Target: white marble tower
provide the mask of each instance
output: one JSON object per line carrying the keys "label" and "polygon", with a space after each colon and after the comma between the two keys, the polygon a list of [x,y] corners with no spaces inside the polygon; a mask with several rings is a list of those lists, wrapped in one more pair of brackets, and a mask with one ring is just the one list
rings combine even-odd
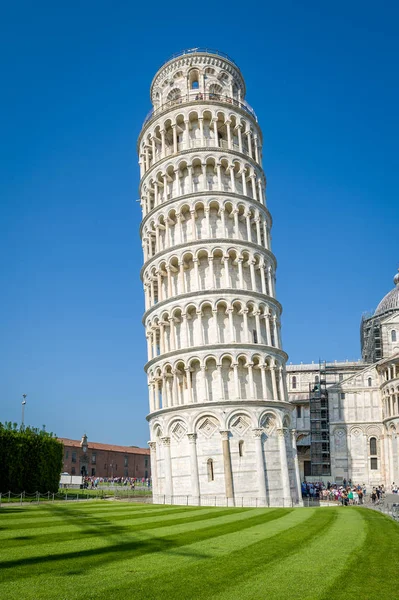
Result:
{"label": "white marble tower", "polygon": [[239,68],[229,57],[217,51],[197,48],[176,54],[157,71],[151,86],[152,110],[145,120],[138,142],[140,173],[140,197],[143,215],[141,234],[144,256],[142,275],[145,293],[144,323],[148,345],[149,424],[154,500],[173,503],[287,505],[298,500],[299,474],[294,432],[291,428],[291,406],[287,400],[285,365],[287,357],[281,346],[280,324],[281,306],[276,298],[275,283],[276,260],[271,250],[271,217],[266,205],[266,180],[262,167],[262,135],[255,113],[245,100],[245,83]]}

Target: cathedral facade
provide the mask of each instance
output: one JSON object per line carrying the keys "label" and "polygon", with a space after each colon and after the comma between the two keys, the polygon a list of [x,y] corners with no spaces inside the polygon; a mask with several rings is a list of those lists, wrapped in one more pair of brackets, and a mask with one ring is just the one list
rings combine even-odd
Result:
{"label": "cathedral facade", "polygon": [[357,362],[339,362],[319,364],[287,365],[287,384],[290,402],[295,406],[295,421],[301,479],[337,482],[350,481],[371,486],[383,484],[389,488],[393,482],[399,483],[398,437],[399,433],[399,273],[394,278],[394,288],[382,299],[373,315],[363,317],[361,324],[361,341],[362,359]]}

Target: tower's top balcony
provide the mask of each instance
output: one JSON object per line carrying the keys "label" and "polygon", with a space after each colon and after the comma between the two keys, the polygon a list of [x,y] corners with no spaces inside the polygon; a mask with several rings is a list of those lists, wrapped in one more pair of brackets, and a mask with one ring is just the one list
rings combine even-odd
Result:
{"label": "tower's top balcony", "polygon": [[184,50],[174,55],[165,62],[157,72],[152,82],[150,91],[151,101],[155,109],[181,97],[186,97],[191,93],[214,94],[231,98],[240,102],[244,101],[246,89],[244,80],[240,70],[233,60],[225,54],[219,51],[206,48],[194,48],[188,50]]}

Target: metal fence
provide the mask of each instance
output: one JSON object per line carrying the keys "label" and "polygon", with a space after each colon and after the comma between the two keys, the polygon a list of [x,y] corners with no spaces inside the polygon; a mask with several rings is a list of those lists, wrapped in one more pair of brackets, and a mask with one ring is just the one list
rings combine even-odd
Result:
{"label": "metal fence", "polygon": [[227,498],[223,496],[215,496],[211,495],[203,496],[179,495],[153,494],[153,504],[170,505],[202,506],[225,507],[251,507],[255,508],[266,507],[293,507],[302,505],[302,503],[298,503],[295,498],[285,499],[276,499],[274,500],[262,497],[240,496],[235,496],[235,498]]}
{"label": "metal fence", "polygon": [[382,500],[377,503],[373,504],[369,502],[365,504],[365,507],[382,513],[390,517],[399,522],[399,502],[391,502],[387,500]]}
{"label": "metal fence", "polygon": [[37,492],[28,495],[26,492],[14,493],[10,491],[6,493],[0,493],[0,507],[5,504],[20,504],[31,503],[38,504],[42,502],[69,501],[83,501],[109,499],[126,500],[145,503],[152,502],[152,495],[151,491],[141,490],[121,489],[105,490],[101,489],[95,490],[61,490],[57,493],[48,492],[44,494]]}

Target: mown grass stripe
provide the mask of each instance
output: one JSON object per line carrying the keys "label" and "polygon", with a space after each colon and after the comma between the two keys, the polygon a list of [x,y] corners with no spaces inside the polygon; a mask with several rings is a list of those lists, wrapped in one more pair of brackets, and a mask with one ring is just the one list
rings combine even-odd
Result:
{"label": "mown grass stripe", "polygon": [[[22,519],[26,529],[26,525],[36,528],[40,527],[40,523],[48,527],[61,514],[65,520],[65,515],[70,515],[74,520],[79,518],[89,518],[93,519],[97,516],[101,521],[103,516],[115,515],[115,518],[123,518],[123,514],[131,515],[133,519],[137,515],[140,519],[144,514],[153,515],[154,513],[161,514],[188,513],[197,511],[198,507],[192,507],[187,511],[187,507],[164,507],[164,509],[140,510],[140,507],[130,505],[124,506],[121,511],[118,506],[112,505],[107,508],[102,507],[101,512],[94,511],[89,507],[79,507],[80,510],[74,510],[69,507],[62,507],[62,505],[56,506],[46,506],[45,510],[49,511],[46,515],[26,517],[22,514],[17,517],[13,514],[11,519],[7,519],[7,515],[0,511],[0,529],[20,529]],[[31,507],[22,507],[21,510],[29,510]],[[201,507],[200,508],[207,509],[213,507]],[[39,510],[43,507],[34,507]],[[212,508],[215,510],[219,510],[219,508]]]}
{"label": "mown grass stripe", "polygon": [[[194,568],[188,567],[166,574],[161,579],[152,573],[138,581],[134,593],[136,598],[146,598],[154,600],[169,598],[176,600],[208,600],[241,580],[243,585],[253,577],[256,572],[266,564],[280,560],[282,556],[287,556],[297,551],[298,545],[303,545],[307,543],[322,530],[332,525],[336,517],[336,512],[325,510],[314,511],[306,521],[302,521],[270,539],[263,539],[244,548],[237,550],[233,546],[229,554],[217,558],[207,557],[200,558]],[[96,596],[88,594],[89,600],[104,600],[109,597],[110,589],[104,589]],[[121,597],[127,593],[128,586],[124,583],[116,584],[116,591]],[[266,594],[261,598],[269,598]]]}
{"label": "mown grass stripe", "polygon": [[[60,539],[58,545],[54,545],[54,529],[50,529],[54,559],[47,544],[40,545],[39,561],[29,562],[26,557],[20,562],[22,548],[4,549],[2,556],[15,562],[6,569],[0,567],[1,597],[10,600],[107,600],[145,599],[180,600],[261,600],[279,600],[283,598],[325,600],[333,595],[356,596],[360,593],[369,600],[394,596],[399,583],[398,554],[399,530],[396,524],[377,513],[363,509],[346,508],[251,510],[241,514],[229,508],[230,515],[197,522],[172,523],[183,516],[170,514],[167,525],[153,513],[155,522],[139,525],[139,517],[122,528],[126,518],[114,503],[108,509],[103,507],[103,522],[111,525],[104,527],[103,544],[100,550],[96,547],[98,539],[87,534],[82,527],[80,538],[74,542],[75,552],[64,552],[67,545]],[[92,527],[91,516],[65,505],[67,513],[64,529],[67,533],[74,516]],[[62,509],[53,517],[63,524]],[[33,540],[30,558],[39,551]],[[100,529],[98,516],[93,515],[94,527]],[[33,512],[25,511],[24,516],[31,518]],[[112,525],[120,532],[111,534]],[[34,513],[40,518],[42,510]]]}
{"label": "mown grass stripe", "polygon": [[[31,535],[29,530],[18,530],[18,534],[14,531],[0,536],[1,541],[0,560],[2,552],[10,548],[19,547],[33,543],[37,546],[43,544],[47,545],[53,543],[57,544],[81,539],[83,530],[86,539],[90,537],[103,537],[107,534],[123,534],[150,530],[165,526],[172,527],[189,522],[190,524],[206,520],[210,520],[232,514],[232,510],[228,509],[215,511],[203,509],[193,513],[181,515],[179,513],[166,516],[148,517],[134,521],[130,518],[123,517],[123,521],[114,519],[103,524],[99,522],[84,521],[80,523],[70,523],[51,528],[51,535],[45,527],[35,531],[35,535]],[[239,509],[235,514],[246,512],[251,509]]]}
{"label": "mown grass stripe", "polygon": [[398,579],[399,571],[399,524],[388,517],[371,509],[363,508],[352,508],[351,512],[359,512],[364,522],[366,535],[362,546],[356,547],[351,557],[347,562],[343,563],[339,576],[320,598],[324,600],[330,599],[334,589],[344,589],[346,597],[354,597],[360,595],[368,600],[387,598],[394,598],[399,596],[399,583]]}
{"label": "mown grass stripe", "polygon": [[[97,582],[102,581],[100,588],[106,585],[102,582],[114,581],[116,567],[118,571],[118,582],[131,582],[131,590],[125,592],[123,597],[136,598],[134,590],[137,581],[156,573],[160,580],[167,574],[178,571],[183,567],[196,568],[198,561],[202,562],[204,556],[211,558],[227,554],[233,549],[238,550],[259,541],[259,536],[271,538],[280,532],[310,518],[315,509],[304,511],[281,511],[279,519],[270,520],[266,522],[235,533],[230,533],[173,549],[169,551],[146,554],[139,557],[120,559],[116,562],[109,562],[106,556],[100,563],[92,562],[89,569],[85,564],[80,565],[78,561],[65,561],[54,574],[43,573],[35,575],[33,572],[28,580],[33,587],[40,590],[46,600],[59,600],[63,591],[66,599],[81,598],[79,591],[74,595],[70,585],[71,575],[73,575],[76,587],[84,590],[85,597],[90,593],[91,581],[94,586]],[[4,583],[3,589],[8,592],[16,582]],[[115,598],[114,590],[109,588],[109,596]],[[54,581],[56,581],[57,595],[54,591]],[[32,596],[32,600],[38,599]]]}
{"label": "mown grass stripe", "polygon": [[[267,598],[280,598],[283,590],[289,590],[289,599],[316,598],[323,594],[327,586],[331,585],[333,590],[337,590],[336,581],[339,577],[352,553],[363,546],[366,538],[366,525],[360,514],[350,514],[351,510],[344,510],[337,511],[337,516],[332,525],[319,531],[317,535],[304,546],[299,544],[294,553],[282,558],[278,563],[266,564],[258,571],[257,576],[245,585],[240,584],[226,588],[223,592],[215,596],[215,600],[227,600],[238,597],[242,600],[250,600],[254,598],[263,598],[267,590]],[[306,565],[311,565],[311,571],[305,568]],[[344,589],[347,596],[347,589],[345,584]],[[308,590],[308,596],[303,594]]]}
{"label": "mown grass stripe", "polygon": [[[184,511],[168,511],[161,514],[157,513],[152,515],[147,513],[141,514],[138,512],[131,513],[127,512],[117,513],[111,511],[102,518],[96,516],[92,517],[89,513],[82,515],[76,515],[68,513],[54,513],[52,522],[48,523],[41,523],[41,526],[29,526],[25,528],[20,527],[5,528],[0,534],[0,539],[14,533],[16,536],[19,531],[27,532],[41,530],[52,530],[55,528],[66,525],[78,528],[101,527],[102,529],[110,525],[114,526],[118,524],[122,525],[127,524],[132,525],[136,524],[140,525],[157,521],[166,521],[178,518],[185,520],[192,518],[199,514],[225,514],[229,511],[231,513],[233,509],[219,508],[221,509],[203,508],[199,508],[188,513]],[[244,509],[239,509],[241,512],[251,510],[244,507]]]}
{"label": "mown grass stripe", "polygon": [[103,500],[96,502],[91,501],[79,502],[64,502],[46,503],[38,505],[25,505],[10,507],[6,504],[1,506],[0,511],[0,519],[19,519],[22,514],[28,520],[33,520],[36,518],[46,518],[46,512],[55,508],[61,510],[64,508],[69,511],[80,512],[89,509],[92,514],[99,513],[104,513],[114,509],[118,511],[128,509],[134,511],[138,510],[151,512],[162,511],[185,510],[187,511],[194,510],[198,507],[190,506],[188,507],[180,505],[158,505],[146,503],[131,502],[123,500],[116,502],[108,500]]}
{"label": "mown grass stripe", "polygon": [[[315,509],[303,511],[280,512],[278,519],[269,520],[236,532],[227,533],[200,541],[193,542],[180,547],[176,551],[172,549],[165,554],[155,553],[135,558],[133,566],[129,559],[121,560],[119,564],[121,569],[125,568],[133,572],[135,578],[147,577],[149,573],[157,573],[157,577],[162,577],[164,573],[170,572],[195,563],[204,558],[211,559],[228,554],[232,549],[239,550],[256,543],[263,539],[270,538],[310,518]],[[108,570],[112,571],[113,565],[103,564],[100,573],[105,574]]]}
{"label": "mown grass stripe", "polygon": [[[174,528],[161,528],[155,536],[134,536],[133,540],[127,536],[113,540],[111,544],[99,546],[93,544],[99,540],[87,540],[91,542],[87,547],[81,546],[70,552],[65,551],[61,554],[54,552],[53,548],[49,549],[42,547],[42,554],[37,556],[29,556],[24,552],[8,551],[9,559],[1,563],[1,576],[5,580],[32,576],[33,568],[36,573],[40,571],[48,573],[58,571],[63,562],[67,560],[72,564],[74,559],[77,559],[76,563],[81,568],[85,566],[89,569],[93,563],[94,557],[98,565],[103,556],[105,563],[120,559],[123,555],[135,558],[141,555],[156,552],[166,552],[199,541],[242,530],[257,524],[281,518],[288,509],[267,510],[263,509],[255,509],[252,516],[248,514],[230,515],[224,518],[214,520],[212,524],[200,523],[193,527],[188,523],[183,530],[178,526]],[[49,552],[44,554],[44,549]]]}

